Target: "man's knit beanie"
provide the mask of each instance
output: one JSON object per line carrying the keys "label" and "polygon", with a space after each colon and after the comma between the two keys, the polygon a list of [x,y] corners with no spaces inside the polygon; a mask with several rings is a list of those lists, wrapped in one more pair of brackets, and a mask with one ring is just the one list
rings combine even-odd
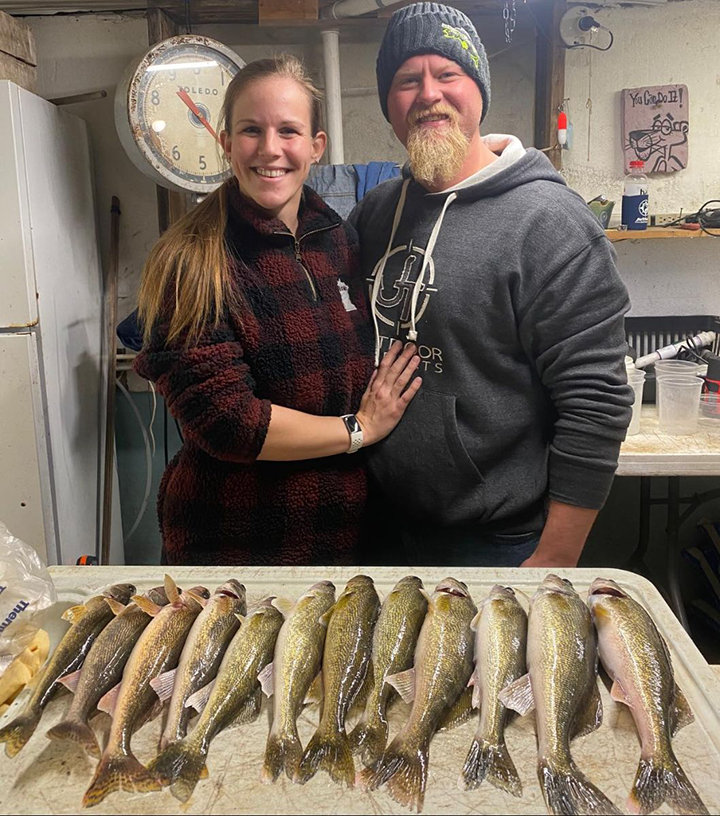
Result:
{"label": "man's knit beanie", "polygon": [[454,8],[437,3],[419,2],[400,9],[392,15],[379,50],[376,67],[379,98],[385,118],[389,119],[387,101],[389,90],[396,71],[410,57],[421,54],[435,53],[457,62],[478,85],[483,99],[482,121],[486,116],[490,102],[490,76],[487,56],[473,23],[464,13]]}

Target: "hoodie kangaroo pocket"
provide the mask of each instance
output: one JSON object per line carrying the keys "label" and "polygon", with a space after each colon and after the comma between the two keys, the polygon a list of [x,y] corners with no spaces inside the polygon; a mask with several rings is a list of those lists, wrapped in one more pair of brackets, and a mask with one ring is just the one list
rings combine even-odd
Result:
{"label": "hoodie kangaroo pocket", "polygon": [[482,516],[483,477],[464,447],[458,431],[455,396],[421,389],[410,404],[403,419],[387,438],[367,450],[371,472],[382,488],[388,500],[404,509],[442,524],[452,524]]}

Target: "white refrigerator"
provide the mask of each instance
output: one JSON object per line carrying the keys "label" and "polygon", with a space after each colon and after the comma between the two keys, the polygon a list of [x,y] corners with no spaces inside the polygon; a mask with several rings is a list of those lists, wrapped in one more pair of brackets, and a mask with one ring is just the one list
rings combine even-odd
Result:
{"label": "white refrigerator", "polygon": [[[97,555],[101,525],[105,398],[104,378],[108,354],[103,335],[103,283],[98,247],[91,161],[86,122],[8,81],[0,81],[0,518],[14,535],[32,545],[48,564],[74,564],[80,555]],[[122,545],[116,524],[112,560],[122,563]]]}

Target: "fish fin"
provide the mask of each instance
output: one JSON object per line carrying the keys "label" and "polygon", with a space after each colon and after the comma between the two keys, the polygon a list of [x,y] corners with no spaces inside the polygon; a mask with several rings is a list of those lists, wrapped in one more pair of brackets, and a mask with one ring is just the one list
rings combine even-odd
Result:
{"label": "fish fin", "polygon": [[666,802],[679,814],[709,814],[707,809],[672,752],[663,760],[655,756],[640,761],[632,789],[626,803],[627,811],[632,814],[644,814],[653,812]]}
{"label": "fish fin", "polygon": [[355,768],[351,748],[346,732],[337,730],[333,723],[330,730],[319,728],[308,743],[297,770],[293,777],[293,781],[304,785],[308,781],[320,770],[326,770],[332,779],[338,784],[345,784],[349,787],[353,787],[355,779]]}
{"label": "fish fin", "polygon": [[499,744],[492,744],[486,740],[475,738],[467,755],[464,766],[458,781],[458,787],[463,790],[473,790],[478,788],[485,778],[495,787],[518,797],[522,797],[522,784],[514,764],[509,754],[504,740]]}
{"label": "fish fin", "polygon": [[206,762],[207,753],[197,741],[185,739],[171,743],[152,761],[148,767],[149,772],[155,776],[162,786],[171,786],[171,794],[182,803],[188,801],[194,790],[198,780],[208,776]]}
{"label": "fish fin", "polygon": [[10,758],[14,757],[26,744],[34,732],[40,720],[41,716],[42,710],[31,710],[31,711],[21,714],[0,730],[0,743],[5,743],[5,747],[6,755]]}
{"label": "fish fin", "polygon": [[177,669],[172,669],[155,677],[150,680],[150,685],[157,695],[160,701],[164,701],[168,699],[172,696]]}
{"label": "fish fin", "polygon": [[472,704],[473,692],[473,688],[467,687],[460,694],[457,699],[450,707],[441,718],[438,726],[438,730],[449,730],[467,721],[474,714],[474,709]]}
{"label": "fish fin", "polygon": [[617,702],[625,705],[630,706],[628,698],[622,686],[618,680],[614,680],[611,688],[610,693],[612,699]]}
{"label": "fish fin", "polygon": [[673,737],[681,729],[694,721],[694,715],[687,699],[682,691],[676,683],[675,686],[675,696],[674,705],[671,709],[670,720],[671,732]]}
{"label": "fish fin", "polygon": [[288,778],[292,780],[298,771],[303,755],[303,748],[296,730],[276,734],[271,731],[268,737],[260,780],[265,784],[270,784],[275,782],[284,770]]}
{"label": "fish fin", "polygon": [[386,746],[389,727],[387,721],[376,714],[370,719],[361,721],[348,736],[354,754],[360,754],[365,765],[371,765],[380,759]]}
{"label": "fish fin", "polygon": [[165,593],[169,603],[172,604],[178,600],[180,596],[180,592],[174,580],[167,574],[164,575],[164,585]]}
{"label": "fish fin", "polygon": [[480,609],[473,618],[470,625],[471,630],[475,632],[477,631],[482,613],[482,609]]}
{"label": "fish fin", "polygon": [[87,609],[84,604],[80,604],[68,608],[62,613],[61,618],[72,625],[76,623],[87,613]]}
{"label": "fish fin", "polygon": [[392,686],[400,695],[404,702],[410,703],[414,700],[415,694],[415,669],[412,667],[405,671],[392,675],[386,676],[386,682]]}
{"label": "fish fin", "polygon": [[121,685],[121,681],[102,696],[96,705],[97,709],[108,714],[112,717],[114,712]]}
{"label": "fish fin", "polygon": [[189,708],[193,708],[199,715],[204,710],[211,695],[217,679],[214,679],[189,696],[185,703],[184,707]]}
{"label": "fish fin", "polygon": [[467,686],[472,688],[472,693],[471,704],[473,708],[480,709],[482,702],[482,687],[477,668],[473,672]]}
{"label": "fish fin", "polygon": [[65,719],[47,731],[46,735],[49,739],[56,740],[69,740],[80,744],[90,756],[100,759],[101,755],[101,751],[96,736],[88,724],[80,720]]}
{"label": "fish fin", "polygon": [[116,617],[118,615],[127,608],[125,605],[113,598],[107,597],[104,599]]}
{"label": "fish fin", "polygon": [[387,782],[390,795],[400,804],[419,813],[422,809],[427,781],[428,752],[429,744],[425,743],[413,749],[403,743],[397,737],[386,750],[379,761],[359,774],[355,786],[365,790],[374,790]]}
{"label": "fish fin", "polygon": [[131,754],[121,755],[104,754],[97,767],[93,778],[83,798],[82,807],[91,807],[98,804],[110,793],[117,790],[136,792],[158,791],[162,788],[156,777]]}
{"label": "fish fin", "polygon": [[58,679],[58,682],[74,694],[77,689],[82,671],[83,670],[77,670]]}
{"label": "fish fin", "polygon": [[262,703],[262,692],[258,686],[242,704],[232,720],[227,724],[226,729],[230,729],[252,722],[259,716]]}
{"label": "fish fin", "polygon": [[274,692],[274,662],[270,662],[264,666],[258,675],[257,678],[261,685],[262,691],[268,698],[272,696]]}
{"label": "fish fin", "polygon": [[131,601],[135,603],[139,608],[149,616],[154,617],[164,608],[145,596],[137,595],[131,598]]}
{"label": "fish fin", "polygon": [[287,598],[275,597],[271,603],[273,607],[280,611],[284,618],[289,617],[295,606],[295,602]]}
{"label": "fish fin", "polygon": [[305,705],[317,705],[321,704],[324,696],[324,689],[323,684],[322,671],[319,671],[315,678],[312,682],[307,691],[304,701],[303,701]]}
{"label": "fish fin", "polygon": [[570,734],[572,739],[590,734],[599,728],[602,722],[603,716],[603,709],[602,702],[596,680],[594,681],[584,702],[577,712],[573,722]]}
{"label": "fish fin", "polygon": [[606,814],[610,816],[620,816],[621,812],[605,795],[584,776],[576,765],[571,761],[569,766],[556,767],[549,759],[540,758],[538,762],[538,775],[548,811],[552,814],[565,814],[569,813],[586,814]]}
{"label": "fish fin", "polygon": [[500,691],[498,698],[505,707],[513,710],[522,716],[524,716],[535,708],[535,703],[529,674],[525,674],[508,685]]}
{"label": "fish fin", "polygon": [[324,614],[320,616],[319,621],[322,625],[326,627],[328,626],[333,613],[337,604],[337,603],[331,606]]}

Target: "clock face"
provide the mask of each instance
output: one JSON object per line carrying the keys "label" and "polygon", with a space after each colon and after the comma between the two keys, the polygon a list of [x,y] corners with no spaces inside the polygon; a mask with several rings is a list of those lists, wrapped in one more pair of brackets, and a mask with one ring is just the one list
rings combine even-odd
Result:
{"label": "clock face", "polygon": [[220,114],[227,86],[244,63],[229,49],[207,38],[190,35],[172,38],[152,49],[138,67],[130,84],[128,96],[130,126],[137,146],[155,170],[174,185],[197,192],[206,193],[223,182],[231,172],[222,159],[222,149],[212,132],[218,135],[221,129]]}

